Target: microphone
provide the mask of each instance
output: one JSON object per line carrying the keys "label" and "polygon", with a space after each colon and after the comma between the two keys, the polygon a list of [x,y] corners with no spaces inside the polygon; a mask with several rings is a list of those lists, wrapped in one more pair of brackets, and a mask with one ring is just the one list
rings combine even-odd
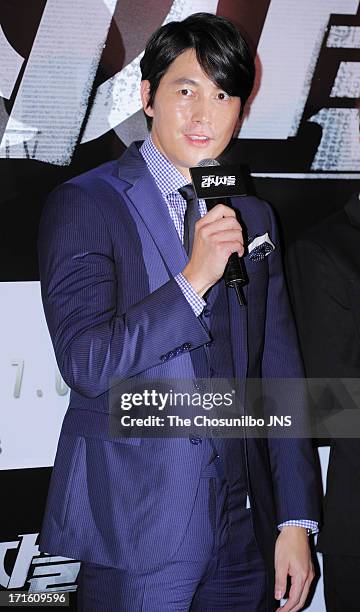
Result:
{"label": "microphone", "polygon": [[[230,196],[234,196],[245,195],[244,183],[240,167],[229,165],[225,166],[220,164],[216,159],[204,159],[197,163],[196,167],[190,168],[190,172],[194,188],[198,199],[204,199],[208,211],[212,209],[216,204],[222,203],[231,207]],[[242,258],[235,252],[230,255],[223,276],[226,286],[234,289],[236,293],[239,304],[242,306],[246,304],[245,298],[243,294],[242,288],[248,281],[245,265]],[[213,172],[209,174],[208,167],[212,167]]]}

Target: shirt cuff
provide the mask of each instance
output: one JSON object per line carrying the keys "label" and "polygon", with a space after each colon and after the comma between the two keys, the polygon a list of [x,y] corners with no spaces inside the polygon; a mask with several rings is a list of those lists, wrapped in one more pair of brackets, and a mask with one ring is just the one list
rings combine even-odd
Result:
{"label": "shirt cuff", "polygon": [[196,292],[192,286],[183,275],[184,274],[180,273],[174,277],[186,299],[193,311],[196,316],[199,316],[206,304],[206,303]]}
{"label": "shirt cuff", "polygon": [[315,521],[307,520],[308,519],[305,519],[301,520],[290,520],[278,525],[278,529],[281,531],[282,527],[285,526],[296,526],[303,527],[310,530],[312,534],[315,534],[319,532],[318,525],[319,524]]}

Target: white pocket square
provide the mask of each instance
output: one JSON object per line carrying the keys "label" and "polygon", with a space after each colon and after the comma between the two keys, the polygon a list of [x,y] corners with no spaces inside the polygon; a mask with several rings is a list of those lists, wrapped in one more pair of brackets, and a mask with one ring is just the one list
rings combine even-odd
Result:
{"label": "white pocket square", "polygon": [[248,255],[251,260],[255,261],[259,261],[263,259],[271,253],[275,248],[275,246],[269,237],[268,232],[260,236],[255,236],[254,238],[250,238],[250,241],[248,245]]}

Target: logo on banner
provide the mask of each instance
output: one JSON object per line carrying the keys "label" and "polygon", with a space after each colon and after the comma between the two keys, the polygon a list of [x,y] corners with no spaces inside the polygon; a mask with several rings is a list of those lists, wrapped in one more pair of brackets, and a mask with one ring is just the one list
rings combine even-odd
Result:
{"label": "logo on banner", "polygon": [[0,586],[4,589],[19,589],[31,592],[68,592],[75,591],[77,587],[76,582],[81,562],[59,556],[53,557],[40,553],[36,542],[39,533],[19,535],[19,539],[6,542],[0,542]]}

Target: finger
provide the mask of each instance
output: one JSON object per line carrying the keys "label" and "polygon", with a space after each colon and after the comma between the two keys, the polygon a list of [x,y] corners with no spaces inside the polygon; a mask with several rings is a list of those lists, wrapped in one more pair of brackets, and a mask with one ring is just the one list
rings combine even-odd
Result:
{"label": "finger", "polygon": [[223,218],[224,217],[236,217],[236,215],[235,210],[224,204],[218,204],[215,206],[203,216],[201,220],[203,220],[207,219],[211,221],[212,221]]}
{"label": "finger", "polygon": [[280,607],[281,612],[293,612],[294,607],[298,605],[300,600],[305,580],[303,580],[296,576],[291,577],[291,586],[288,599],[285,605],[281,609]]}
{"label": "finger", "polygon": [[203,225],[201,229],[205,235],[209,236],[217,232],[220,232],[224,230],[231,229],[236,229],[242,233],[242,228],[238,220],[234,217],[222,217],[221,219],[217,219],[214,221],[209,222],[211,223],[201,224]]}
{"label": "finger", "polygon": [[216,244],[229,241],[239,241],[242,247],[244,243],[242,232],[237,229],[230,229],[228,230],[220,231],[210,235],[211,243]]}
{"label": "finger", "polygon": [[288,566],[286,565],[277,564],[275,574],[275,599],[280,600],[284,595],[286,590],[287,582],[287,576]]}
{"label": "finger", "polygon": [[228,224],[223,224],[219,222],[212,223],[200,228],[195,228],[196,235],[203,241],[207,242],[211,241],[213,243],[219,240],[229,237],[241,240],[242,244],[244,241],[243,234],[241,226],[234,220]]}
{"label": "finger", "polygon": [[306,580],[304,586],[298,605],[294,607],[291,611],[292,612],[297,612],[301,610],[305,604],[307,598],[309,593],[310,587],[312,581],[312,577]]}
{"label": "finger", "polygon": [[240,257],[242,256],[244,251],[243,246],[239,241],[223,241],[225,242],[218,243],[216,246],[219,250],[220,251],[225,254],[228,259],[232,253],[237,253]]}
{"label": "finger", "polygon": [[235,217],[222,217],[219,219],[211,220],[205,216],[198,220],[195,225],[195,230],[203,232],[205,235],[209,235],[214,232],[223,230],[228,229],[233,229],[235,228],[242,231],[242,227]]}

